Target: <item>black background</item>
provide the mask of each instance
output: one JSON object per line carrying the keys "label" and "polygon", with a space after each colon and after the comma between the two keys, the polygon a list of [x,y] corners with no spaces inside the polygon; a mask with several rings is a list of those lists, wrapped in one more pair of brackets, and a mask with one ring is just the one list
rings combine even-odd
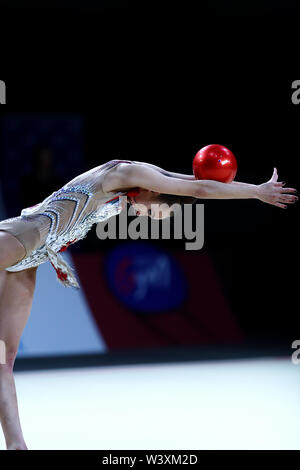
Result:
{"label": "black background", "polygon": [[[38,8],[37,2],[27,2],[25,9],[16,2],[1,2],[1,78],[7,84],[7,104],[4,111],[33,112],[79,112],[85,117],[87,168],[115,157],[152,162],[170,170],[190,173],[192,159],[198,149],[210,143],[221,143],[231,148],[238,158],[239,166],[237,180],[260,184],[271,178],[274,166],[278,167],[280,179],[298,188],[300,108],[291,103],[291,83],[297,78],[295,65],[298,61],[298,11],[296,3],[213,1],[203,5],[192,2],[84,2],[53,2]],[[298,300],[299,233],[297,228],[298,206],[285,211],[254,201],[207,201],[206,206],[205,250],[214,258],[225,291],[240,323],[252,340],[291,343],[300,336]],[[176,250],[180,246],[175,243],[171,246]]]}

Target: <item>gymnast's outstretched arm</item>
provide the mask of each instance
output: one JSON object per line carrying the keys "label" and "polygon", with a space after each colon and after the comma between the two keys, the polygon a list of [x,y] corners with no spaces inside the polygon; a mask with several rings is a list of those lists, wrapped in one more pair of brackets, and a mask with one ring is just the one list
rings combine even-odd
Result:
{"label": "gymnast's outstretched arm", "polygon": [[294,194],[298,191],[293,188],[286,188],[284,183],[278,181],[278,170],[275,168],[271,179],[265,183],[260,185],[254,185],[238,182],[233,182],[229,184],[225,184],[214,181],[205,181],[206,191],[206,195],[204,198],[216,199],[214,198],[231,199],[242,199],[246,198],[251,199],[257,199],[268,204],[270,204],[283,209],[287,209],[287,204],[294,204],[299,198]]}
{"label": "gymnast's outstretched arm", "polygon": [[158,171],[162,174],[169,177],[175,178],[192,181],[195,181],[196,179],[194,175],[189,175],[178,173],[168,171],[157,166],[149,163],[143,162],[138,162],[141,163],[147,167],[151,168]]}
{"label": "gymnast's outstretched arm", "polygon": [[297,191],[292,188],[285,188],[284,183],[278,182],[278,176],[277,169],[275,169],[272,177],[268,182],[261,185],[256,185],[236,182],[227,184],[212,180],[188,180],[166,176],[159,171],[153,168],[139,164],[121,164],[113,179],[106,182],[111,188],[105,190],[109,191],[118,188],[139,187],[156,192],[161,193],[183,196],[190,196],[201,199],[258,199],[264,202],[284,209],[287,208],[286,204],[294,204],[298,199],[293,193]]}

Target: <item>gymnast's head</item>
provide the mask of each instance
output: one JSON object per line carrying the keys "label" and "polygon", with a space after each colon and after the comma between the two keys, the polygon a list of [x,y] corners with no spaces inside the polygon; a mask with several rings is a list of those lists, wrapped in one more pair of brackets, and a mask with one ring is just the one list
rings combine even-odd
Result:
{"label": "gymnast's head", "polygon": [[148,216],[154,219],[163,219],[172,217],[179,211],[183,209],[184,204],[193,204],[196,202],[196,198],[191,197],[163,194],[157,192],[146,190],[139,187],[137,191],[133,191],[133,195],[128,194],[128,201],[133,208],[136,216]]}

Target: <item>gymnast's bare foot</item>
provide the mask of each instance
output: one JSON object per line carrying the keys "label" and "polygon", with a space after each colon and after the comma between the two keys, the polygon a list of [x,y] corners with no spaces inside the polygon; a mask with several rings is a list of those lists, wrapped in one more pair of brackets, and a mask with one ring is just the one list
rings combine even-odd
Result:
{"label": "gymnast's bare foot", "polygon": [[25,443],[21,443],[23,444],[12,444],[6,448],[8,449],[6,450],[28,450],[28,449]]}

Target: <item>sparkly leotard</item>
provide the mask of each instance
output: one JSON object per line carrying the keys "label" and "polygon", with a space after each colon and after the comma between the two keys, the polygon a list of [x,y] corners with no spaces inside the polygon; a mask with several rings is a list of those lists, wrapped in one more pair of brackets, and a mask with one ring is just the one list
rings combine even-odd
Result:
{"label": "sparkly leotard", "polygon": [[[105,220],[120,213],[122,209],[122,203],[120,197],[128,195],[128,191],[112,192],[104,192],[102,185],[104,178],[108,171],[120,163],[133,163],[132,161],[122,160],[112,160],[107,163],[88,171],[74,179],[40,203],[33,207],[22,210],[20,217],[8,220],[25,223],[30,235],[30,222],[32,226],[38,229],[38,237],[27,237],[28,241],[32,239],[32,246],[27,243],[25,257],[18,263],[5,269],[11,272],[19,271],[37,266],[49,260],[57,272],[58,279],[65,287],[79,287],[76,277],[70,267],[59,253],[76,241],[83,239],[94,224]],[[22,239],[22,230],[21,232],[18,239]],[[14,234],[13,230],[9,231]]]}

